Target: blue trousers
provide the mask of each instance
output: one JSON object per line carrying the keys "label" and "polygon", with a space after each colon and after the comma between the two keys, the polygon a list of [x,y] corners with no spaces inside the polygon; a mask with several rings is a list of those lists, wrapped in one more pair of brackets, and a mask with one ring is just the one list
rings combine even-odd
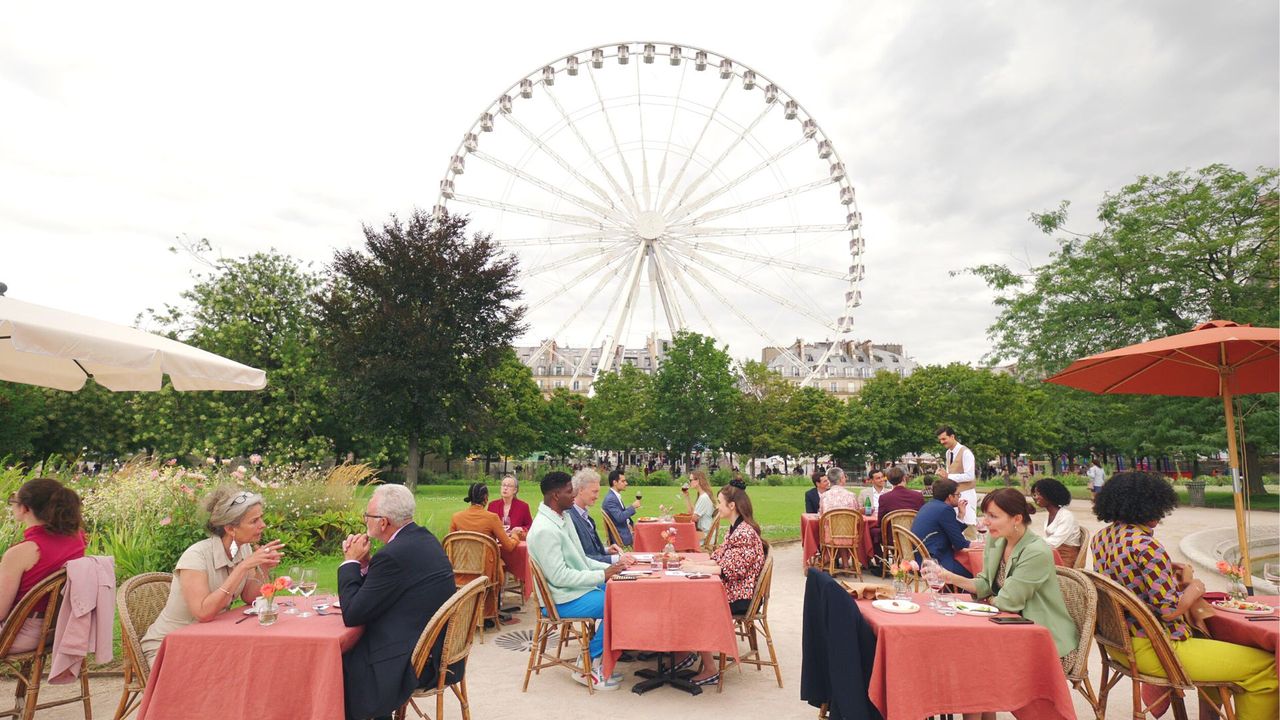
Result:
{"label": "blue trousers", "polygon": [[603,653],[604,616],[605,594],[604,587],[600,586],[571,601],[557,604],[556,608],[561,617],[588,617],[597,618],[601,620],[597,625],[597,629],[590,642],[589,649],[590,655],[593,660],[600,657]]}

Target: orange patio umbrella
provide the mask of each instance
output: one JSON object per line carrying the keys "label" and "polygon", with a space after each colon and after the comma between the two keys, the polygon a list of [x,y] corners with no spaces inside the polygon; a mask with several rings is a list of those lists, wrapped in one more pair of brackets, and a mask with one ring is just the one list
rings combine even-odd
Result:
{"label": "orange patio umbrella", "polygon": [[[1280,328],[1266,328],[1215,320],[1200,325],[1191,331],[1102,353],[1078,360],[1045,381],[1102,394],[1139,394],[1222,398],[1227,428],[1228,450],[1235,500],[1236,521],[1243,566],[1248,569],[1249,559],[1233,402],[1233,395],[1280,392]],[[1251,589],[1251,572],[1245,572],[1245,584]]]}

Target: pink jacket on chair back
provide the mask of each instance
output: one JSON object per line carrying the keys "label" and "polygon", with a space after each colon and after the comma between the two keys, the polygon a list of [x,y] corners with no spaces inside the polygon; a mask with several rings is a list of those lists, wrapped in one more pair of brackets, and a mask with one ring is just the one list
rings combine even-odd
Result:
{"label": "pink jacket on chair back", "polygon": [[112,631],[116,590],[113,556],[90,556],[69,561],[66,565],[67,579],[57,620],[48,683],[62,684],[76,682],[84,659],[89,652],[93,652],[97,662],[102,663],[112,660]]}

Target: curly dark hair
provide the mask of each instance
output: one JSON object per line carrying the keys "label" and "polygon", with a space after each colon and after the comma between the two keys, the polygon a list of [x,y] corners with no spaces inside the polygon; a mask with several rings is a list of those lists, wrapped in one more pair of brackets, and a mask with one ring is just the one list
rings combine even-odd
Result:
{"label": "curly dark hair", "polygon": [[1115,473],[1095,496],[1094,513],[1099,521],[1146,525],[1160,520],[1174,510],[1178,503],[1177,495],[1170,483],[1161,474],[1136,470]]}
{"label": "curly dark hair", "polygon": [[1068,505],[1072,498],[1070,492],[1064,484],[1054,478],[1046,477],[1036,481],[1031,487],[1033,493],[1037,492],[1045,499],[1057,507],[1064,507]]}

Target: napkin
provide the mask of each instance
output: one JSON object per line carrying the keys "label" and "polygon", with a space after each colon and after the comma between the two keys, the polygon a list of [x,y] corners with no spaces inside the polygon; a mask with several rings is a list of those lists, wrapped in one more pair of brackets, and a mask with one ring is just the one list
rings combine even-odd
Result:
{"label": "napkin", "polygon": [[859,582],[851,583],[843,581],[839,581],[842,586],[856,599],[872,600],[883,599],[889,599],[893,597],[891,589],[885,586],[876,584]]}

